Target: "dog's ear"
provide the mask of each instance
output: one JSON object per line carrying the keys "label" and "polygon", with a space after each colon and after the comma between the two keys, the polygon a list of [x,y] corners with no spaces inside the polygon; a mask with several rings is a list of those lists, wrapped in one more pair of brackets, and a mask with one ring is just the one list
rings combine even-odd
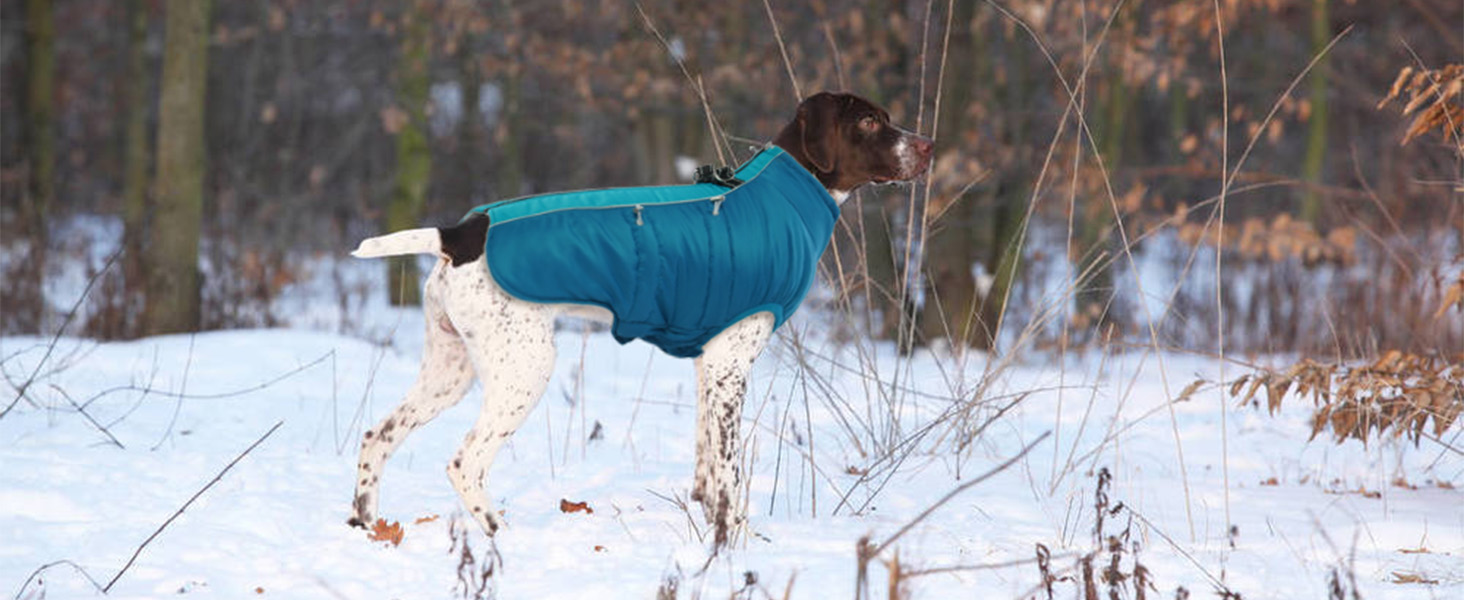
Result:
{"label": "dog's ear", "polygon": [[815,168],[824,173],[831,173],[835,166],[832,140],[839,110],[839,103],[833,93],[821,92],[804,100],[798,107],[797,121],[799,126],[802,149],[805,155]]}

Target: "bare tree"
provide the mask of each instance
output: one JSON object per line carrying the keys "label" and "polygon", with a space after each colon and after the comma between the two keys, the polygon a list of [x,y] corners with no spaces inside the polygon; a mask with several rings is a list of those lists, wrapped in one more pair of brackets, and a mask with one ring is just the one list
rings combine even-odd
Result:
{"label": "bare tree", "polygon": [[[409,229],[418,225],[425,202],[431,174],[431,157],[427,134],[427,106],[430,81],[431,35],[433,23],[421,1],[403,14],[405,32],[397,65],[396,81],[398,106],[388,112],[397,116],[399,129],[396,133],[396,177],[387,213],[387,230]],[[414,257],[393,257],[387,264],[391,302],[395,305],[420,305],[420,278]]]}
{"label": "bare tree", "polygon": [[202,214],[205,159],[204,121],[210,0],[168,0],[166,7],[166,36],[157,148],[156,208],[146,253],[147,301],[144,316],[144,334],[181,333],[196,328],[200,318],[199,234]]}

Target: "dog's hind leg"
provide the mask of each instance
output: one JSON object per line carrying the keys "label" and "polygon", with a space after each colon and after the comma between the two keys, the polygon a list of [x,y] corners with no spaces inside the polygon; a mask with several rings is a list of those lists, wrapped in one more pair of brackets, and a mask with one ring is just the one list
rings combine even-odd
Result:
{"label": "dog's hind leg", "polygon": [[487,534],[493,535],[504,523],[486,491],[488,472],[500,448],[523,423],[545,391],[553,371],[556,354],[553,336],[553,314],[543,306],[510,300],[498,289],[490,291],[493,300],[471,306],[468,310],[481,311],[478,315],[460,315],[454,312],[483,387],[484,403],[479,417],[447,468],[449,478],[470,513]]}
{"label": "dog's hind leg", "polygon": [[770,313],[762,312],[745,318],[724,330],[705,345],[703,355],[696,359],[698,379],[698,433],[696,449],[696,467],[692,498],[701,503],[707,520],[715,529],[715,544],[722,547],[745,522],[745,506],[740,488],[742,459],[740,429],[741,413],[750,369],[772,332],[775,318]]}
{"label": "dog's hind leg", "polygon": [[400,405],[374,427],[364,432],[358,465],[358,471],[352,517],[347,521],[352,525],[369,528],[376,517],[378,482],[388,458],[412,431],[425,424],[464,397],[473,380],[473,373],[465,345],[444,311],[438,291],[440,272],[434,272],[428,283],[424,301],[426,332],[421,367],[417,378]]}

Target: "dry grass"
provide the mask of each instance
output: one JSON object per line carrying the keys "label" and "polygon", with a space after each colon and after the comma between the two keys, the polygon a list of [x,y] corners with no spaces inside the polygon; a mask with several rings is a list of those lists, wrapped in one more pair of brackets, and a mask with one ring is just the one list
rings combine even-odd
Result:
{"label": "dry grass", "polygon": [[1456,145],[1460,152],[1464,154],[1464,65],[1455,64],[1436,69],[1405,67],[1399,73],[1388,94],[1378,105],[1379,110],[1396,100],[1407,100],[1401,110],[1403,115],[1415,117],[1402,139],[1403,145],[1436,129],[1445,141]]}

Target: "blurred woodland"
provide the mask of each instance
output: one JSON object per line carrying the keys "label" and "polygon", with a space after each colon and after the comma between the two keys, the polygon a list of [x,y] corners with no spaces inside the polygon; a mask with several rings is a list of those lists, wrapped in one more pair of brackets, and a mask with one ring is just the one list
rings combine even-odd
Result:
{"label": "blurred woodland", "polygon": [[[1235,350],[1366,354],[1381,349],[1464,351],[1464,322],[1457,309],[1464,214],[1464,93],[1464,14],[1460,0],[1041,0],[696,2],[432,0],[0,0],[0,314],[0,333],[51,333],[70,308],[45,301],[46,282],[78,257],[111,256],[117,248],[91,248],[74,223],[102,221],[124,249],[98,281],[78,320],[85,334],[108,338],[277,323],[269,301],[302,278],[307,257],[342,256],[361,238],[391,229],[453,222],[472,206],[503,198],[565,189],[678,182],[678,157],[700,164],[741,160],[790,118],[799,96],[825,89],[850,90],[887,106],[897,122],[937,138],[937,161],[927,183],[865,189],[845,204],[844,221],[825,260],[830,309],[841,309],[848,334],[894,339],[907,349],[935,341],[984,348],[1029,336],[1040,345],[1112,340],[1213,349],[1219,331]],[[385,266],[394,300],[413,303],[420,277],[411,261]]]}

